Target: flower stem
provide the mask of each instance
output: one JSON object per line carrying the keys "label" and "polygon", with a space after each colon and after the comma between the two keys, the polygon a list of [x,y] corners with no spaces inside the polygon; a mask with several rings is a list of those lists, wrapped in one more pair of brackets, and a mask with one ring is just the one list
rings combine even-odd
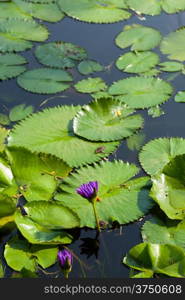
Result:
{"label": "flower stem", "polygon": [[93,199],[92,203],[94,214],[96,220],[97,228],[98,232],[102,232],[101,231],[99,223],[99,219],[97,214],[96,205],[96,199]]}

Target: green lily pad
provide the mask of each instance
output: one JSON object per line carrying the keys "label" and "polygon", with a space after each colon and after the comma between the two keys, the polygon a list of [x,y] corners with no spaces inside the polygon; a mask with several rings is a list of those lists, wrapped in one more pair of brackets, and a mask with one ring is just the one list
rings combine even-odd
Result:
{"label": "green lily pad", "polygon": [[184,11],[185,9],[185,0],[180,0],[177,2],[173,0],[162,0],[161,2],[161,6],[163,10],[167,13],[171,14],[176,13],[180,11]]}
{"label": "green lily pad", "polygon": [[126,143],[127,141],[127,146],[129,149],[129,150],[133,151],[138,150],[136,151],[140,150],[144,143],[145,137],[146,137],[145,134],[141,133],[137,133],[127,138]]}
{"label": "green lily pad", "polygon": [[74,132],[78,135],[84,138],[94,141],[113,141],[122,139],[131,135],[138,129],[142,127],[144,119],[139,115],[131,115],[134,111],[118,101],[109,98],[107,99],[101,98],[103,99],[96,100],[85,106],[78,112],[74,119],[73,124]]}
{"label": "green lily pad", "polygon": [[22,10],[13,2],[2,2],[2,0],[0,4],[1,6],[0,15],[0,19],[15,18],[32,19],[32,17],[28,14]]}
{"label": "green lily pad", "polygon": [[183,27],[181,28],[180,28],[174,32],[172,32],[163,38],[163,39],[161,43],[160,49],[163,54],[168,55],[168,58],[172,60],[183,61],[185,61],[185,55],[184,50],[185,44],[184,39],[185,41],[185,28]]}
{"label": "green lily pad", "polygon": [[24,12],[29,15],[35,18],[50,22],[57,22],[63,19],[64,18],[64,14],[58,7],[56,2],[54,1],[50,3],[33,3],[32,1],[18,0],[13,0],[17,7]]}
{"label": "green lily pad", "polygon": [[111,95],[117,96],[121,95],[123,97],[118,98],[132,108],[146,108],[154,106],[161,104],[169,99],[172,92],[172,88],[170,84],[159,78],[147,77],[148,78],[142,77],[132,77],[123,79],[113,83],[110,87],[108,91]]}
{"label": "green lily pad", "polygon": [[161,173],[157,175],[152,178],[153,184],[151,191],[151,195],[153,199],[157,202],[160,207],[170,219],[184,219],[185,215],[185,186],[184,182],[185,176],[185,154],[183,155],[179,155],[174,158],[170,159],[170,161],[163,169]]}
{"label": "green lily pad", "polygon": [[93,93],[105,90],[107,87],[106,83],[99,77],[95,77],[97,78],[90,78],[84,79],[76,83],[74,86],[77,91],[83,93]]}
{"label": "green lily pad", "polygon": [[0,278],[3,278],[4,276],[4,271],[3,266],[1,260],[0,263]]}
{"label": "green lily pad", "polygon": [[23,56],[15,54],[1,54],[0,57],[0,80],[4,80],[16,77],[17,76],[24,72],[26,69],[23,65],[27,63],[26,59]]}
{"label": "green lily pad", "polygon": [[0,114],[0,124],[3,125],[9,125],[10,123],[9,117],[5,114],[1,113]]}
{"label": "green lily pad", "polygon": [[175,72],[182,71],[184,69],[184,65],[181,63],[173,61],[167,61],[159,64],[160,68],[161,71],[170,72]]}
{"label": "green lily pad", "polygon": [[38,46],[35,51],[35,55],[39,62],[47,66],[52,67],[65,69],[66,68],[71,68],[75,66],[76,62],[80,61],[81,60],[86,59],[87,55],[87,53],[85,49],[75,45],[74,44],[61,41],[57,41],[59,42],[52,42]]}
{"label": "green lily pad", "polygon": [[138,53],[129,52],[119,57],[116,63],[117,68],[125,72],[130,73],[141,73],[149,71],[151,69],[156,66],[159,62],[159,56],[152,52],[149,51],[145,52],[136,52]]}
{"label": "green lily pad", "polygon": [[6,129],[2,127],[0,127],[0,152],[4,151],[5,147],[5,140],[7,136],[9,131]]}
{"label": "green lily pad", "polygon": [[57,201],[53,202],[47,201],[49,202],[43,201],[33,201],[29,203],[27,203],[24,207],[24,208],[29,218],[34,222],[47,229],[68,229],[72,228],[79,227],[80,221],[76,213],[67,207],[63,206],[60,202]]}
{"label": "green lily pad", "polygon": [[184,220],[180,222],[178,221],[173,221],[168,219],[166,222],[156,217],[152,217],[151,219],[145,222],[142,228],[142,236],[144,241],[147,242],[158,244],[170,244],[179,246],[185,249],[185,222]]}
{"label": "green lily pad", "polygon": [[70,234],[63,230],[52,230],[44,227],[34,222],[27,216],[22,216],[21,212],[17,211],[15,214],[15,222],[19,230],[26,240],[27,239],[30,243],[35,244],[42,244],[46,245],[59,244],[69,244],[72,242],[73,238]]}
{"label": "green lily pad", "polygon": [[97,62],[93,60],[85,60],[81,62],[80,62],[78,66],[78,71],[83,75],[88,75],[92,73],[97,72],[103,71],[104,67],[100,64]]}
{"label": "green lily pad", "polygon": [[175,98],[175,102],[179,102],[177,103],[181,102],[185,102],[185,91],[180,91],[176,94]]}
{"label": "green lily pad", "polygon": [[153,274],[164,274],[171,277],[184,278],[185,276],[185,254],[184,250],[180,247],[168,244],[163,244],[165,245],[146,243],[142,243],[133,247],[129,252],[124,258],[123,263],[132,268],[137,270],[146,272],[150,271]]}
{"label": "green lily pad", "polygon": [[21,193],[23,194],[27,201],[44,200],[50,200],[52,197],[54,192],[57,187],[57,177],[62,178],[67,176],[72,169],[62,161],[54,157],[47,155],[37,155],[32,153],[25,149],[21,148],[17,148],[11,149],[9,148],[6,152],[8,156],[13,174],[16,182],[19,187]]}
{"label": "green lily pad", "polygon": [[148,115],[151,115],[153,119],[154,118],[159,117],[165,114],[165,112],[159,107],[161,106],[156,105],[158,106],[152,107],[148,110]]}
{"label": "green lily pad", "polygon": [[[21,122],[21,124],[15,126],[14,130],[10,133],[9,142],[8,141],[9,146],[23,147],[26,148],[32,152],[41,152],[53,155],[61,159],[72,167],[77,167],[81,165],[98,161],[102,158],[113,152],[119,144],[118,142],[102,143],[97,143],[78,138],[74,133],[72,127],[72,121],[76,114],[81,108],[80,106],[61,106],[63,107],[58,107],[47,109],[42,112],[33,115]],[[96,149],[102,147],[104,149],[103,153],[97,153]],[[47,132],[47,135],[43,135],[43,132]]]}
{"label": "green lily pad", "polygon": [[147,177],[143,177],[136,179],[131,179],[138,171],[137,166],[120,161],[108,162],[102,162],[98,165],[96,164],[79,169],[73,174],[66,178],[60,186],[61,191],[54,197],[65,206],[70,208],[77,213],[81,222],[80,226],[83,227],[85,226],[95,228],[96,226],[92,205],[90,201],[77,194],[76,189],[84,183],[91,181],[98,181],[99,185],[98,197],[99,201],[96,202],[96,210],[100,221],[104,221],[112,225],[113,221],[117,221],[121,224],[125,224],[136,220],[149,211],[153,204],[148,194],[149,180]]}
{"label": "green lily pad", "polygon": [[10,111],[9,115],[9,119],[13,122],[14,122],[24,119],[34,111],[34,107],[30,105],[31,106],[26,106],[26,104],[19,104],[21,105],[17,105],[13,107]]}
{"label": "green lily pad", "polygon": [[139,155],[139,159],[141,164],[143,168],[148,174],[153,175],[154,175],[162,171],[165,165],[170,162],[170,160],[178,155],[185,154],[185,139],[181,138],[160,138],[151,141],[145,145]]}
{"label": "green lily pad", "polygon": [[40,68],[36,69],[30,70],[22,74],[17,78],[17,83],[24,89],[33,93],[44,94],[53,94],[58,92],[62,92],[70,87],[70,82],[73,80],[71,75],[65,71],[63,70],[44,68]]}
{"label": "green lily pad", "polygon": [[106,91],[99,91],[101,92],[96,92],[91,94],[91,97],[96,100],[102,98],[114,98]]}
{"label": "green lily pad", "polygon": [[58,3],[61,10],[69,16],[79,20],[82,21],[96,23],[112,23],[127,19],[132,15],[126,10],[126,5],[125,1],[121,0],[103,0],[99,1],[93,0],[59,0]]}
{"label": "green lily pad", "polygon": [[11,186],[13,184],[14,180],[14,178],[11,168],[7,162],[4,158],[0,157],[0,186]]}
{"label": "green lily pad", "polygon": [[135,11],[139,14],[145,14],[154,16],[155,15],[159,15],[161,12],[161,5],[160,1],[156,0],[137,0],[127,0],[127,5],[128,3],[129,8]]}
{"label": "green lily pad", "polygon": [[37,267],[38,264],[44,268],[46,268],[52,265],[56,262],[57,258],[57,256],[58,248],[53,246],[48,246],[34,245],[30,247],[29,243],[27,241],[19,239],[16,237],[14,237],[6,244],[4,254],[7,264],[13,269],[17,271],[22,271],[20,270],[25,269],[33,272],[36,271]]}
{"label": "green lily pad", "polygon": [[[9,196],[5,194],[2,193],[4,192],[1,192],[0,197],[0,208],[1,206],[0,214],[0,218],[3,218],[9,216],[13,216],[11,215],[15,212],[16,206],[16,199]],[[0,226],[4,225],[4,223],[3,221],[0,225]]]}
{"label": "green lily pad", "polygon": [[117,46],[121,48],[125,48],[130,47],[132,51],[144,51],[149,50],[156,47],[160,42],[162,37],[160,32],[157,30],[150,27],[143,26],[139,24],[134,24],[132,25],[128,25],[124,27],[122,32],[118,34],[115,40]]}

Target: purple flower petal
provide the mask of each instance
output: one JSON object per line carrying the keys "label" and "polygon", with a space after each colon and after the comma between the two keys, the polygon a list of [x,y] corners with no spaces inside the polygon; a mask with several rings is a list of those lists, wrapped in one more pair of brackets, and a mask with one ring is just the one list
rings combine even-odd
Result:
{"label": "purple flower petal", "polygon": [[96,196],[96,195],[98,191],[98,182],[96,181],[92,181],[81,185],[80,187],[76,189],[77,190],[75,191],[83,197],[90,200],[91,199]]}
{"label": "purple flower petal", "polygon": [[58,259],[62,268],[64,268],[68,265],[70,265],[71,267],[73,260],[73,258],[72,254],[69,250],[65,249],[63,250],[59,250],[58,253]]}

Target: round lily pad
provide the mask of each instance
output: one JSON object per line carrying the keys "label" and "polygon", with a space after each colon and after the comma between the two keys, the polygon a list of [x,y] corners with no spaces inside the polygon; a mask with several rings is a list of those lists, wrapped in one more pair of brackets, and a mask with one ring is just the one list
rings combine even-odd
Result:
{"label": "round lily pad", "polygon": [[126,7],[125,1],[121,0],[98,0],[100,1],[94,0],[59,0],[58,3],[61,10],[69,16],[79,20],[82,21],[96,23],[112,23],[127,19],[131,16],[131,13],[126,10],[127,5]]}
{"label": "round lily pad", "polygon": [[139,115],[132,115],[134,111],[118,101],[108,98],[107,100],[106,98],[93,101],[88,105],[84,106],[81,111],[78,112],[74,119],[73,124],[74,132],[78,135],[87,139],[94,141],[113,141],[122,139],[131,135],[138,129],[142,127],[143,122],[143,118]]}
{"label": "round lily pad", "polygon": [[170,84],[159,78],[147,77],[148,78],[142,77],[132,77],[123,79],[113,83],[110,87],[108,91],[111,95],[117,96],[121,95],[122,97],[118,98],[132,108],[146,108],[154,106],[161,104],[169,99],[172,92],[172,88]]}
{"label": "round lily pad", "polygon": [[174,72],[183,71],[184,69],[184,65],[181,63],[174,61],[165,61],[167,62],[160,63],[159,66],[160,66],[160,70],[167,72]]}
{"label": "round lily pad", "polygon": [[185,54],[184,50],[185,44],[185,28],[183,27],[174,32],[171,32],[170,34],[163,38],[160,48],[162,53],[169,56],[168,57],[169,59],[181,61],[185,61]]}
{"label": "round lily pad", "polygon": [[41,45],[38,46],[35,51],[35,54],[40,63],[44,64],[44,65],[52,67],[65,69],[66,68],[70,68],[74,67],[77,61],[83,60],[87,57],[87,53],[85,49],[82,48],[71,43],[63,42],[64,41],[59,41],[57,42],[53,42]]}
{"label": "round lily pad", "polygon": [[122,161],[115,161],[111,162],[107,161],[108,162],[102,162],[98,165],[89,166],[79,169],[64,180],[60,187],[60,192],[54,197],[64,205],[75,211],[81,220],[81,227],[88,226],[86,227],[96,228],[96,222],[94,216],[92,205],[90,201],[77,194],[76,189],[80,187],[83,183],[87,183],[91,181],[97,181],[99,187],[97,195],[98,199],[96,202],[96,210],[100,221],[106,222],[111,226],[114,221],[116,221],[122,224],[128,223],[137,219],[145,214],[153,205],[153,203],[149,196],[149,177],[143,177],[136,179],[131,179],[138,171],[137,167],[133,164],[125,163]]}
{"label": "round lily pad", "polygon": [[65,71],[64,70],[54,69],[44,68],[41,68],[37,69],[29,70],[22,74],[17,78],[17,82],[20,86],[26,90],[34,93],[45,94],[51,94],[63,91],[70,87],[70,82],[73,80],[71,75]]}
{"label": "round lily pad", "polygon": [[154,16],[155,15],[159,15],[161,12],[161,2],[157,0],[149,0],[151,1],[145,0],[127,0],[127,5],[128,3],[129,8],[135,11],[140,14],[145,14]]}
{"label": "round lily pad", "polygon": [[129,52],[119,57],[116,63],[117,68],[125,72],[130,73],[141,73],[149,71],[151,69],[157,65],[159,61],[159,56],[156,54],[152,52],[146,51],[148,52],[139,52],[133,53],[135,52]]}
{"label": "round lily pad", "polygon": [[124,27],[122,32],[118,34],[115,40],[117,46],[121,48],[125,48],[130,47],[132,51],[144,51],[149,50],[157,46],[160,42],[162,37],[160,32],[154,28],[143,26],[139,24],[135,24],[131,25],[128,25]]}
{"label": "round lily pad", "polygon": [[81,62],[80,62],[78,66],[78,71],[83,75],[87,75],[95,72],[99,72],[103,70],[103,66],[97,62],[92,60],[85,60]]}
{"label": "round lily pad", "polygon": [[3,80],[13,78],[19,75],[25,71],[26,69],[23,65],[27,63],[26,59],[22,56],[17,54],[1,54],[0,57],[0,80]]}
{"label": "round lily pad", "polygon": [[[118,142],[102,143],[104,142],[91,142],[80,138],[74,134],[72,126],[72,121],[76,114],[81,108],[81,106],[62,106],[43,110],[45,111],[33,114],[28,118],[24,120],[19,124],[15,126],[14,130],[10,134],[8,142],[9,146],[23,147],[33,152],[51,154],[65,161],[69,165],[73,167],[77,167],[81,165],[98,161],[103,157],[107,156],[114,151],[119,144]],[[100,147],[104,151],[97,151]]]}
{"label": "round lily pad", "polygon": [[97,78],[90,78],[84,79],[76,83],[74,86],[77,91],[83,93],[93,93],[105,90],[107,87],[106,83],[99,77],[95,77]]}

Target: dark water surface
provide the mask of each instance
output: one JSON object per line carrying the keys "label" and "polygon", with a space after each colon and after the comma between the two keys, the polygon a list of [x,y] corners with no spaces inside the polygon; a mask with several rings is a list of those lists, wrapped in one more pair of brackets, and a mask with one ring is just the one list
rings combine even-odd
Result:
{"label": "dark water surface", "polygon": [[[59,23],[52,24],[44,22],[50,31],[49,41],[62,41],[74,43],[86,49],[90,59],[94,59],[106,66],[110,66],[104,72],[94,73],[93,77],[101,77],[109,84],[124,77],[129,77],[129,75],[117,70],[113,63],[124,52],[129,51],[120,49],[115,45],[114,40],[116,36],[122,29],[127,24],[139,23],[147,26],[151,26],[159,30],[164,35],[180,27],[185,25],[185,13],[171,15],[161,14],[160,16],[148,17],[142,21],[137,16],[133,17],[126,22],[104,25],[89,24],[73,20],[67,17]],[[78,258],[74,260],[74,265],[70,277],[129,277],[129,270],[121,262],[124,255],[130,248],[142,241],[140,234],[140,228],[143,222],[138,222],[124,226],[118,229],[102,232],[99,238],[99,246],[98,257],[95,256],[96,250],[93,255],[93,247],[98,243],[92,240],[96,236],[96,232],[92,230],[82,230],[79,239],[70,246]],[[89,95],[79,94],[72,88],[65,93],[54,95],[39,95],[30,93],[25,91],[16,84],[16,79],[12,80],[0,82],[0,112],[4,113],[12,107],[22,103],[31,104],[38,110],[50,106],[69,104],[84,104],[89,102],[91,98]],[[157,119],[147,115],[147,110],[141,112],[145,119],[145,125],[142,131],[146,136],[145,142],[158,137],[185,136],[185,104],[175,103],[173,97],[165,104],[161,106],[166,113]],[[126,161],[133,162],[138,165],[138,152],[129,150],[124,141],[116,153],[116,158]],[[176,78],[171,82],[174,87],[174,92],[181,90],[185,90],[185,76],[176,74]],[[29,63],[28,68],[30,69],[41,66],[34,57],[33,49],[22,54],[27,58]],[[91,251],[87,253],[80,254],[82,250],[81,246],[84,242],[80,238],[90,238],[88,244]],[[80,75],[75,69],[73,72],[75,82],[85,77]],[[44,100],[54,96],[54,99],[50,99],[47,104],[40,107],[40,105]],[[170,73],[161,74],[165,80],[169,80]],[[56,97],[59,95],[66,95],[64,98]],[[50,268],[49,273],[56,269]],[[166,60],[162,55],[160,59]]]}

